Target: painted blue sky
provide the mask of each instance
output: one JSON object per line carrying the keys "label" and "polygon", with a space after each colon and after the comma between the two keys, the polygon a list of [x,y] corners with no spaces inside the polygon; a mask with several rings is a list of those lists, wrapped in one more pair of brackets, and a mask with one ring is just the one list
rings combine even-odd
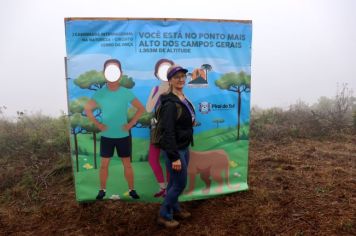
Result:
{"label": "painted blue sky", "polygon": [[[70,21],[66,22],[66,36],[68,63],[68,77],[75,78],[89,69],[102,70],[102,66],[104,61],[110,58],[117,58],[122,64],[124,73],[129,75],[137,79],[151,79],[153,74],[152,70],[155,64],[159,59],[164,58],[172,59],[177,63],[189,69],[193,69],[199,67],[205,63],[212,65],[215,71],[222,73],[243,70],[250,73],[251,57],[251,35],[252,25],[233,22],[206,22],[184,21],[151,21],[139,20],[121,21]],[[183,41],[208,41],[213,43],[222,42],[241,42],[241,48],[195,47],[190,47],[192,53],[142,53],[138,52],[140,49],[139,45],[140,41],[149,41],[152,40],[159,40],[162,46],[163,40]],[[81,42],[83,37],[73,36],[73,34],[84,33],[91,33],[100,32],[120,33],[125,32],[132,33],[134,38],[133,47],[100,47],[101,42]],[[140,38],[139,34],[145,32],[154,33],[159,30],[161,38],[157,39],[153,37],[147,38]],[[183,39],[171,39],[163,38],[165,33],[180,32],[183,36]],[[238,41],[232,41],[227,39],[228,34],[237,35],[243,34],[246,39]],[[208,34],[223,35],[224,39],[198,38],[202,34]],[[187,33],[196,33],[198,39],[186,39],[184,36]]]}
{"label": "painted blue sky", "polygon": [[[162,58],[167,58],[187,68],[190,72],[204,64],[210,64],[213,68],[208,74],[208,88],[197,88],[185,87],[185,93],[192,101],[197,110],[197,120],[203,124],[195,129],[197,133],[209,129],[215,128],[214,119],[222,119],[226,121],[219,127],[235,127],[237,123],[237,94],[229,91],[219,89],[214,82],[225,73],[243,71],[250,74],[251,46],[251,35],[252,25],[233,22],[226,22],[222,23],[214,22],[174,21],[133,21],[68,21],[66,27],[68,59],[67,63],[69,80],[68,94],[70,100],[83,96],[91,97],[94,92],[90,90],[81,89],[72,82],[81,74],[91,70],[101,71],[106,59],[115,58],[121,61],[123,72],[134,80],[135,84],[133,92],[141,102],[145,105],[152,87],[159,85],[159,81],[154,77],[154,67],[157,61]],[[209,47],[191,48],[191,53],[139,53],[137,47],[102,47],[96,42],[82,42],[80,38],[71,35],[80,33],[107,32],[113,33],[128,32],[133,34],[136,39],[134,43],[138,45],[140,40],[136,40],[140,32],[156,32],[160,30],[160,35],[170,32],[193,33],[199,34],[212,33],[222,35],[244,35],[245,39],[241,41],[241,48],[223,48]],[[234,109],[213,109],[207,114],[199,113],[199,105],[202,101],[220,105],[228,104],[235,105]],[[250,93],[244,93],[242,97],[242,104],[241,123],[249,122]],[[148,134],[148,130],[136,129],[133,133],[141,137]],[[221,40],[203,39],[204,41],[219,42],[226,42],[230,40]],[[188,39],[173,39],[181,41]]]}
{"label": "painted blue sky", "polygon": [[[144,63],[141,65],[137,65],[137,61],[142,61],[146,53],[138,53],[139,49],[139,42],[144,41],[159,40],[162,46],[163,41],[175,40],[178,41],[196,41],[229,42],[237,42],[237,40],[228,40],[227,34],[243,34],[246,39],[238,41],[243,45],[241,49],[210,47],[190,48],[192,49],[188,56],[190,58],[203,57],[209,56],[215,58],[225,54],[224,59],[230,61],[231,65],[238,66],[251,66],[251,46],[252,24],[232,22],[175,21],[169,21],[125,20],[109,21],[101,20],[99,21],[66,21],[66,35],[67,55],[69,59],[85,54],[105,54],[122,60],[127,62],[127,67],[141,68],[145,70],[151,68],[150,64]],[[81,42],[82,37],[72,35],[76,33],[91,33],[93,32],[101,32],[120,33],[125,32],[133,34],[134,42],[135,46],[131,48],[123,47],[100,47],[101,42],[91,42],[85,43]],[[149,54],[146,58],[150,60],[156,61],[166,55],[165,53],[147,53]],[[184,38],[163,37],[169,33],[181,33]],[[140,37],[140,33],[157,33],[158,30],[160,38],[155,35],[147,37]],[[174,59],[183,59],[187,57],[184,53],[174,53]],[[197,37],[194,39],[185,37],[187,34],[196,33]],[[126,58],[129,58],[136,63],[131,65]],[[207,34],[214,34],[215,38],[207,37]]]}

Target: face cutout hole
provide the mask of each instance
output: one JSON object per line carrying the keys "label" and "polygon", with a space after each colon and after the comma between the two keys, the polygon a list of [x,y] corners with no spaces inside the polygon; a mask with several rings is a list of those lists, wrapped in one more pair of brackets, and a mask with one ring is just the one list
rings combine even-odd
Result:
{"label": "face cutout hole", "polygon": [[121,76],[121,71],[118,65],[116,64],[108,64],[110,65],[106,66],[104,73],[105,79],[110,82],[115,82],[119,80]]}
{"label": "face cutout hole", "polygon": [[158,70],[157,77],[162,81],[168,81],[167,77],[167,73],[168,69],[171,65],[169,62],[165,62],[161,64],[160,63]]}

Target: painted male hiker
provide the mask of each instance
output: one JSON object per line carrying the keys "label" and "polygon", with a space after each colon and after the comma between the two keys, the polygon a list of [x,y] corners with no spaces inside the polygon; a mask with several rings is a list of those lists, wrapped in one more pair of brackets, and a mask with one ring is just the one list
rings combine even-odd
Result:
{"label": "painted male hiker", "polygon": [[[101,130],[100,151],[101,158],[100,177],[100,189],[96,198],[96,199],[100,200],[104,198],[106,194],[106,184],[108,176],[108,169],[111,157],[113,156],[116,149],[118,155],[121,159],[123,164],[125,177],[128,184],[129,192],[129,196],[134,199],[138,199],[140,197],[134,189],[134,176],[132,167],[130,161],[131,151],[129,131],[136,123],[144,111],[144,107],[129,89],[120,86],[120,80],[122,77],[121,63],[115,59],[105,61],[103,70],[106,82],[106,86],[103,87],[95,93],[85,106],[85,110],[88,118]],[[127,123],[127,111],[129,103],[137,109],[136,113],[129,123]],[[96,108],[100,108],[102,113],[102,121],[101,123],[94,117],[93,112]]]}

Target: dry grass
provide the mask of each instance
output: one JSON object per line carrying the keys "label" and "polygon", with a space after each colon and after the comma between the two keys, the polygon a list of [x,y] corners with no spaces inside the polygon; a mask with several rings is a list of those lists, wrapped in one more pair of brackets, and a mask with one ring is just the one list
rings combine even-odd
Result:
{"label": "dry grass", "polygon": [[58,156],[53,164],[48,164],[51,173],[47,179],[47,188],[41,188],[35,201],[25,194],[26,189],[21,189],[22,184],[7,188],[6,202],[3,195],[0,207],[0,234],[7,235],[17,234],[26,235],[162,235],[168,234],[175,235],[354,235],[356,231],[355,166],[356,140],[355,136],[345,136],[342,142],[333,140],[321,141],[306,139],[298,139],[283,143],[252,141],[250,148],[249,191],[237,193],[214,199],[189,202],[182,204],[194,214],[189,221],[182,222],[180,228],[171,232],[156,225],[155,221],[159,205],[153,204],[114,202],[107,201],[80,205],[75,202],[72,174],[67,158]]}

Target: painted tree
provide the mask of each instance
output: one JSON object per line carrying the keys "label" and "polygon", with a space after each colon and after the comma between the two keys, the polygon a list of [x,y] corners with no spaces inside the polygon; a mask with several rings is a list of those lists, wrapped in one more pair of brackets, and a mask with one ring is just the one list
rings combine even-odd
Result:
{"label": "painted tree", "polygon": [[[96,134],[100,132],[100,130],[93,124],[90,121],[86,116],[84,109],[85,104],[89,101],[89,97],[78,97],[80,98],[74,100],[70,102],[69,107],[69,108],[71,119],[72,134],[74,135],[75,149],[76,160],[77,166],[77,171],[79,171],[78,162],[78,147],[77,134],[82,133],[92,133],[93,135],[94,149],[94,165],[96,169],[97,167],[96,154]],[[101,114],[99,109],[98,109],[94,111],[94,115],[99,118]]]}
{"label": "painted tree", "polygon": [[83,96],[71,101],[69,105],[69,110],[71,114],[79,113],[80,114],[84,116],[85,116],[84,109],[85,104],[90,100],[88,97]]}
{"label": "painted tree", "polygon": [[77,173],[79,170],[78,151],[78,146],[77,135],[84,132],[84,128],[82,128],[82,123],[81,114],[77,113],[76,113],[72,115],[71,114],[70,120],[71,130],[71,134],[73,134],[74,138],[75,151],[76,161],[76,167]]}
{"label": "painted tree", "polygon": [[[74,84],[75,84],[81,88],[84,89],[94,90],[94,91],[98,90],[104,86],[106,82],[104,75],[102,72],[101,72],[93,70],[81,74],[77,79],[74,80]],[[127,76],[128,75],[123,75],[120,81],[120,85],[127,88],[131,89],[135,84],[132,78]]]}
{"label": "painted tree", "polygon": [[205,70],[206,80],[207,82],[208,80],[208,71],[209,73],[212,69],[212,66],[209,64],[203,64],[202,66],[201,64],[201,69]]}
{"label": "painted tree", "polygon": [[238,73],[232,72],[224,74],[221,78],[215,81],[215,85],[221,89],[237,93],[238,97],[237,99],[238,117],[238,121],[237,140],[241,139],[240,138],[240,127],[241,105],[241,94],[245,92],[245,93],[249,93],[250,91],[251,80],[251,76],[247,74],[243,71],[242,71]]}
{"label": "painted tree", "polygon": [[75,84],[81,88],[84,89],[94,90],[95,91],[101,88],[105,85],[105,79],[103,73],[95,70],[90,70],[92,71],[88,71],[82,74],[76,79],[74,80],[74,84]]}
{"label": "painted tree", "polygon": [[216,118],[218,119],[214,119],[213,122],[214,123],[218,124],[217,125],[217,129],[219,127],[219,123],[224,123],[225,121],[225,120],[221,118]]}
{"label": "painted tree", "polygon": [[97,150],[96,151],[97,144],[96,146],[97,139],[96,134],[100,132],[101,132],[87,117],[83,117],[82,120],[82,127],[88,132],[92,133],[93,135],[93,142],[94,150],[93,149],[94,156],[94,168],[97,169],[97,160],[96,156]]}
{"label": "painted tree", "polygon": [[126,88],[130,89],[134,87],[135,86],[135,82],[133,81],[132,77],[128,77],[127,75],[123,75],[122,79],[120,81],[120,85]]}
{"label": "painted tree", "polygon": [[[153,117],[154,113],[155,112],[147,112],[145,111],[134,126],[134,127],[139,128],[148,128],[150,126],[151,118]],[[134,107],[130,107],[128,110],[128,121],[131,120],[136,112],[136,109]]]}

